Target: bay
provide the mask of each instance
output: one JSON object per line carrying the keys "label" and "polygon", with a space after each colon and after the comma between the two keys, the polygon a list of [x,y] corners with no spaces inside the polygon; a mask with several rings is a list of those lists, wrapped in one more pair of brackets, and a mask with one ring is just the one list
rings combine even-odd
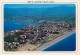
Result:
{"label": "bay", "polygon": [[4,32],[6,32],[14,30],[23,28],[29,25],[31,25],[35,26],[40,25],[36,22],[32,22],[22,21],[4,21]]}

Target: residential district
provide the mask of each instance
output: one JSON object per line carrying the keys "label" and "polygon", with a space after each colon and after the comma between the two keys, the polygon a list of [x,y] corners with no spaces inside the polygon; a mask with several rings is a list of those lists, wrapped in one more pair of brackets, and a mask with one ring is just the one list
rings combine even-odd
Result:
{"label": "residential district", "polygon": [[22,51],[22,49],[28,51],[33,51],[37,49],[39,47],[45,44],[46,43],[51,41],[61,36],[66,32],[70,32],[74,30],[75,30],[75,22],[71,21],[54,21],[42,20],[40,21],[38,26],[34,26],[30,25],[24,27],[24,28],[17,30],[15,30],[7,32],[4,33],[4,50],[7,51]]}

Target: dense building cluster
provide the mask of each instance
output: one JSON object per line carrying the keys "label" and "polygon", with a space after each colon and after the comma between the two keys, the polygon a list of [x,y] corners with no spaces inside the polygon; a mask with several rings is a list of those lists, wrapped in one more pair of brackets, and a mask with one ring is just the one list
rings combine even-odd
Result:
{"label": "dense building cluster", "polygon": [[33,45],[38,44],[39,44],[43,43],[46,39],[50,38],[50,34],[58,35],[59,34],[63,33],[67,31],[72,31],[75,27],[75,23],[73,22],[60,21],[60,22],[46,21],[45,20],[40,22],[39,21],[40,25],[36,26],[30,26],[32,25],[27,26],[24,28],[19,30],[15,30],[10,32],[5,33],[4,42],[4,49],[7,51],[12,51],[17,50],[17,48],[24,46],[26,44],[35,44]]}

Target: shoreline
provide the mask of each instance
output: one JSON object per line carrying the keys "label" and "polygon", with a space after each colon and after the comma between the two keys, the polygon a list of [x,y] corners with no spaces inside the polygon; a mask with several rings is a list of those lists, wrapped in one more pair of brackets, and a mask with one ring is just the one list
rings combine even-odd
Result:
{"label": "shoreline", "polygon": [[61,36],[47,43],[46,43],[43,45],[34,50],[35,51],[42,51],[46,49],[56,43],[66,38],[76,32],[74,31],[70,31],[72,32],[63,33],[65,34]]}

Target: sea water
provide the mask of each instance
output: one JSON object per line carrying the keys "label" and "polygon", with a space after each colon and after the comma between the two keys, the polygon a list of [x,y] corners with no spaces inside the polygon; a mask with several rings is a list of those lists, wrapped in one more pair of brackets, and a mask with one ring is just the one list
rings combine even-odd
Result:
{"label": "sea water", "polygon": [[36,22],[30,22],[24,21],[26,22],[22,21],[4,21],[4,32],[6,32],[14,30],[23,28],[29,25],[34,25],[32,26],[40,25]]}
{"label": "sea water", "polygon": [[42,50],[45,51],[75,51],[76,49],[76,33],[73,34],[64,39],[60,41],[55,44],[54,44],[46,49]]}

